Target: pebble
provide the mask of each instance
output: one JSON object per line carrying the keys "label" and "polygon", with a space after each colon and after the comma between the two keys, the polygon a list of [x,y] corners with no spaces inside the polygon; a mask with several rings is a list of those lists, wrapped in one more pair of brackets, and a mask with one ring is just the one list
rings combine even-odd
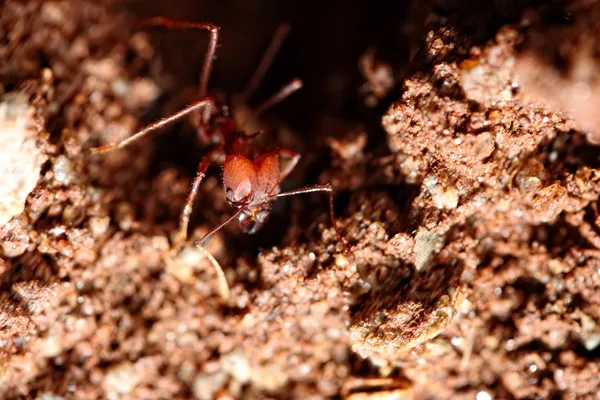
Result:
{"label": "pebble", "polygon": [[138,376],[132,363],[128,361],[123,361],[108,368],[107,372],[104,379],[104,387],[107,393],[115,392],[121,394],[125,394],[129,393],[137,386],[140,381],[140,377]]}
{"label": "pebble", "polygon": [[40,171],[45,158],[36,146],[36,134],[33,128],[33,110],[28,103],[28,99],[26,95],[19,93],[10,93],[4,96],[4,101],[0,102],[0,148],[0,226],[6,223],[13,217],[23,212],[26,198],[36,185],[40,176]]}

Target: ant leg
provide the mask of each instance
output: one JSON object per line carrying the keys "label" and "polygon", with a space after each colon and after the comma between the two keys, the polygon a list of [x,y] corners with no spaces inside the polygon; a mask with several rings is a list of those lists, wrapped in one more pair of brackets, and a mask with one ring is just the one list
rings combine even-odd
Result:
{"label": "ant leg", "polygon": [[239,123],[239,126],[244,126],[249,119],[255,118],[259,116],[267,110],[276,104],[280,102],[298,90],[303,87],[303,82],[299,78],[295,78],[284,86],[278,91],[273,95],[243,117]]}
{"label": "ant leg", "polygon": [[251,112],[254,117],[257,117],[270,108],[274,105],[280,102],[292,94],[296,91],[302,88],[303,82],[299,78],[295,78],[283,87],[277,92],[272,96],[266,100],[257,107]]}
{"label": "ant leg", "polygon": [[285,181],[284,180],[295,167],[299,161],[301,156],[299,153],[286,149],[278,149],[277,152],[280,158],[283,157],[289,159],[289,161],[285,167],[281,170],[280,175],[279,182]]}
{"label": "ant leg", "polygon": [[197,170],[197,175],[193,181],[192,186],[185,203],[184,207],[180,216],[179,230],[175,237],[174,244],[175,247],[179,246],[187,240],[187,234],[191,212],[192,212],[193,204],[196,197],[202,180],[205,176],[207,170],[210,165],[215,154],[223,151],[222,148],[217,148],[212,150],[204,156]]}
{"label": "ant leg", "polygon": [[333,194],[333,190],[330,184],[326,184],[324,185],[315,185],[308,187],[294,190],[273,195],[268,198],[270,200],[281,197],[292,196],[302,194],[317,192],[327,192],[329,199],[329,207],[331,222],[334,229],[343,248],[345,253],[353,259],[348,245],[338,229],[335,218],[333,205],[334,199]]}
{"label": "ant leg", "polygon": [[278,26],[267,49],[263,54],[258,66],[249,81],[246,87],[240,95],[242,102],[245,102],[256,90],[262,81],[266,73],[270,67],[281,46],[282,43],[290,30],[289,24],[285,23]]}
{"label": "ant leg", "polygon": [[207,88],[209,79],[215,56],[219,33],[219,27],[210,23],[193,22],[173,20],[163,17],[146,18],[142,20],[142,24],[146,26],[154,26],[170,28],[187,28],[208,30],[210,33],[209,45],[206,52],[202,69],[199,93],[201,99],[207,95]]}
{"label": "ant leg", "polygon": [[152,123],[146,127],[127,138],[117,143],[112,143],[102,146],[90,149],[91,153],[102,153],[122,148],[135,141],[145,136],[149,133],[165,126],[181,118],[190,113],[210,105],[214,105],[214,101],[209,98],[205,98],[190,105],[176,113]]}

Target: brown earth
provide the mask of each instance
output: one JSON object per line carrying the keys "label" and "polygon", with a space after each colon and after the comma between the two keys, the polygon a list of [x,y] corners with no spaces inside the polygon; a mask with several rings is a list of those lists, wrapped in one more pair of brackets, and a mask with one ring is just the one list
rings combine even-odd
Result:
{"label": "brown earth", "polygon": [[[600,391],[600,174],[596,108],[600,105],[597,21],[600,5],[589,1],[562,3],[494,1],[481,11],[475,1],[431,1],[406,4],[314,2],[286,7],[270,2],[234,2],[227,12],[208,0],[194,11],[183,1],[161,9],[161,2],[6,1],[0,10],[0,396],[5,399],[116,398],[283,398],[410,399],[598,398]],[[338,223],[351,248],[355,264],[345,256],[328,219],[326,201],[317,195],[277,201],[270,223],[256,236],[243,236],[234,224],[217,233],[206,246],[223,266],[232,293],[226,302],[219,297],[215,271],[192,242],[233,212],[224,198],[217,167],[204,182],[192,218],[190,244],[171,261],[167,253],[202,149],[186,120],[117,152],[91,156],[89,148],[128,137],[138,128],[179,108],[192,97],[206,41],[203,34],[138,30],[135,16],[160,14],[221,24],[223,39],[211,86],[228,91],[241,88],[276,22],[289,19],[295,31],[258,96],[296,75],[305,79],[306,90],[266,115],[267,140],[302,152],[303,160],[284,188],[331,181],[336,191]]]}

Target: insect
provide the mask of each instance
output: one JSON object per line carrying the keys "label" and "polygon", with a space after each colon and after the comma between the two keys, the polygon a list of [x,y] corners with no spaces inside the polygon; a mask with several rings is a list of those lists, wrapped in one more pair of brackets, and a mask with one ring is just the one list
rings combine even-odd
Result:
{"label": "insect", "polygon": [[[196,127],[200,140],[213,146],[202,158],[179,220],[179,229],[172,246],[176,248],[186,242],[191,211],[201,183],[211,163],[223,163],[222,180],[226,198],[235,211],[229,218],[205,234],[196,244],[199,248],[212,235],[235,218],[244,233],[253,234],[260,230],[268,220],[272,209],[271,203],[277,198],[315,192],[328,193],[330,219],[344,251],[349,255],[349,249],[336,224],[333,207],[333,190],[329,184],[311,186],[285,192],[280,192],[280,185],[297,164],[301,155],[289,149],[279,148],[273,151],[264,151],[254,146],[253,139],[262,132],[246,132],[245,125],[250,118],[255,118],[302,87],[302,80],[295,78],[276,93],[243,116],[231,112],[229,107],[207,93],[207,88],[219,37],[219,27],[209,23],[180,21],[159,17],[144,20],[144,25],[171,28],[187,28],[207,30],[210,35],[209,43],[202,67],[199,92],[199,100],[173,114],[151,124],[122,141],[91,149],[92,153],[102,153],[122,148],[146,135],[190,114],[196,117]],[[245,104],[259,85],[272,62],[289,30],[288,25],[280,25],[244,91],[231,99],[238,104]]]}

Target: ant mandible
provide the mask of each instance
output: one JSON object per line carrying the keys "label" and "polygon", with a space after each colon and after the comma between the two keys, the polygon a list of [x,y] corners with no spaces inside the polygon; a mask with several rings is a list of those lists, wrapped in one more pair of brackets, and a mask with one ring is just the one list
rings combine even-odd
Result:
{"label": "ant mandible", "polygon": [[[267,221],[271,212],[271,204],[276,198],[314,192],[324,192],[328,194],[331,223],[346,254],[350,255],[349,249],[336,224],[333,207],[333,190],[329,184],[311,186],[286,192],[280,192],[280,184],[299,162],[300,154],[283,148],[268,152],[262,152],[253,145],[252,141],[260,132],[248,134],[243,130],[246,119],[240,120],[239,116],[231,115],[228,107],[207,94],[207,87],[216,51],[219,34],[219,27],[209,23],[170,20],[161,16],[143,20],[145,26],[173,28],[190,28],[206,30],[210,33],[209,45],[204,60],[201,75],[199,94],[200,100],[169,116],[150,124],[122,141],[91,149],[92,153],[102,153],[122,148],[154,131],[159,129],[191,113],[197,113],[197,131],[201,141],[215,146],[202,158],[180,217],[179,228],[174,240],[173,247],[177,248],[187,241],[188,226],[193,204],[201,183],[210,164],[216,162],[223,164],[223,184],[227,200],[236,211],[232,216],[205,234],[196,244],[199,248],[213,234],[231,221],[237,218],[239,226],[244,233],[253,234],[260,230]],[[278,51],[281,44],[289,29],[288,25],[280,25],[244,91],[233,98],[236,103],[244,104],[259,85]],[[254,118],[302,87],[302,80],[294,79],[249,113]],[[288,163],[283,167],[282,160]]]}

